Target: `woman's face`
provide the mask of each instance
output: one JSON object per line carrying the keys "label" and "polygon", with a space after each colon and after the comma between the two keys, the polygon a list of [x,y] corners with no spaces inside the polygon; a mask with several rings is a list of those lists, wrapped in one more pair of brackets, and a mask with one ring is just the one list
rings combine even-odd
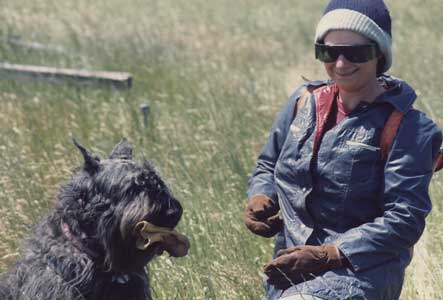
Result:
{"label": "woman's face", "polygon": [[[341,89],[350,92],[355,92],[372,83],[376,80],[377,63],[378,57],[364,63],[353,63],[349,61],[341,54],[336,61],[331,63],[325,63],[325,69],[329,76],[337,85]],[[363,45],[371,43],[367,38],[355,32],[344,30],[332,31],[325,36],[324,43],[327,45]]]}

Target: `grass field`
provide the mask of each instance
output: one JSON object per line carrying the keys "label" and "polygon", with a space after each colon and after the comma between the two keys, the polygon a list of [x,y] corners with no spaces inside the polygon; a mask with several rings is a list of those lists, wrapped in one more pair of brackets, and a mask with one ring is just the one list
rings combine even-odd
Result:
{"label": "grass field", "polygon": [[[97,0],[92,2],[84,0],[5,0],[0,7],[0,60],[16,63],[115,71],[130,71],[135,77],[133,90],[125,91],[61,84],[0,82],[0,273],[19,257],[20,241],[30,233],[31,226],[52,207],[59,183],[64,181],[81,160],[70,139],[74,137],[104,156],[121,137],[129,137],[139,158],[144,156],[154,161],[186,209],[179,229],[191,238],[192,248],[189,256],[175,261],[161,256],[150,267],[155,299],[261,299],[261,267],[270,259],[273,242],[249,234],[241,221],[248,178],[276,112],[292,90],[302,82],[302,77],[325,79],[324,67],[313,59],[312,43],[315,26],[327,1],[323,0],[302,1],[228,0],[211,1],[199,0],[180,1],[176,0]],[[443,52],[440,44],[443,21],[437,14],[443,10],[442,0],[389,0],[394,21],[394,66],[390,73],[406,80],[417,89],[420,98],[416,106],[426,112],[439,124],[443,124],[441,94]],[[431,188],[434,209],[408,272],[402,300],[443,300],[443,196],[442,175],[435,175]],[[58,50],[33,50],[11,45],[8,41],[13,37],[52,46]],[[150,103],[152,113],[148,128],[144,128],[139,108],[141,103]]]}

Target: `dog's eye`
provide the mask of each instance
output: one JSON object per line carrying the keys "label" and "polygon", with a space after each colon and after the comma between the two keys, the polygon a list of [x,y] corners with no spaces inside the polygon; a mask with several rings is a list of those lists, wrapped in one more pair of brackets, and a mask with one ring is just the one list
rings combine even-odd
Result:
{"label": "dog's eye", "polygon": [[146,178],[143,173],[138,175],[135,178],[134,183],[138,186],[143,187],[141,186],[146,186],[147,182],[146,183]]}

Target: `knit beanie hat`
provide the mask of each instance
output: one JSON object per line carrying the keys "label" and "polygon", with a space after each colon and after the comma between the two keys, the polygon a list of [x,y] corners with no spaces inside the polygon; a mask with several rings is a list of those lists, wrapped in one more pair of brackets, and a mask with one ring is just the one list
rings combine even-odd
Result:
{"label": "knit beanie hat", "polygon": [[349,30],[360,34],[377,44],[380,50],[384,54],[385,60],[384,66],[380,69],[382,73],[388,70],[392,64],[392,52],[391,47],[392,43],[391,24],[391,18],[388,9],[382,0],[331,0],[327,6],[320,21],[317,26],[315,39],[316,43],[322,41],[329,32],[335,30]]}

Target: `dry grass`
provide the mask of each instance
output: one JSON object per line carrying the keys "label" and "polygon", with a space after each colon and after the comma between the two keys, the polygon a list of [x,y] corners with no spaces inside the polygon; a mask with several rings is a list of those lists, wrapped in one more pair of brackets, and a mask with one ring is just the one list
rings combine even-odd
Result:
{"label": "dry grass", "polygon": [[[69,139],[74,136],[103,155],[124,135],[135,144],[136,152],[153,160],[162,171],[186,209],[180,229],[191,237],[192,249],[188,257],[174,261],[163,256],[150,266],[156,299],[259,299],[261,295],[261,267],[271,256],[272,241],[254,237],[245,230],[241,220],[247,179],[275,114],[288,95],[301,81],[301,75],[311,78],[325,78],[324,70],[313,58],[311,46],[315,25],[326,1],[302,1],[226,0],[218,1],[136,0],[129,2],[120,0],[74,1],[35,0],[8,0],[1,6],[0,55],[8,62],[93,69],[131,71],[135,76],[135,87],[128,92],[39,83],[24,84],[5,81],[0,82],[0,221],[0,271],[17,259],[20,242],[29,232],[30,226],[51,208],[59,183],[69,176],[70,170],[81,161]],[[422,94],[418,106],[442,124],[438,84],[442,74],[435,63],[442,60],[443,54],[437,43],[442,22],[434,13],[443,10],[443,4],[439,0],[390,2],[394,17],[394,75],[406,79]],[[417,253],[410,268],[402,300],[442,300],[443,236],[439,221],[443,219],[441,178],[437,176],[433,182],[432,192],[435,208],[429,220],[426,234],[417,247]],[[58,47],[61,51],[38,51],[13,47],[6,42],[13,36]],[[144,129],[138,106],[150,102],[152,113],[148,129]]]}

